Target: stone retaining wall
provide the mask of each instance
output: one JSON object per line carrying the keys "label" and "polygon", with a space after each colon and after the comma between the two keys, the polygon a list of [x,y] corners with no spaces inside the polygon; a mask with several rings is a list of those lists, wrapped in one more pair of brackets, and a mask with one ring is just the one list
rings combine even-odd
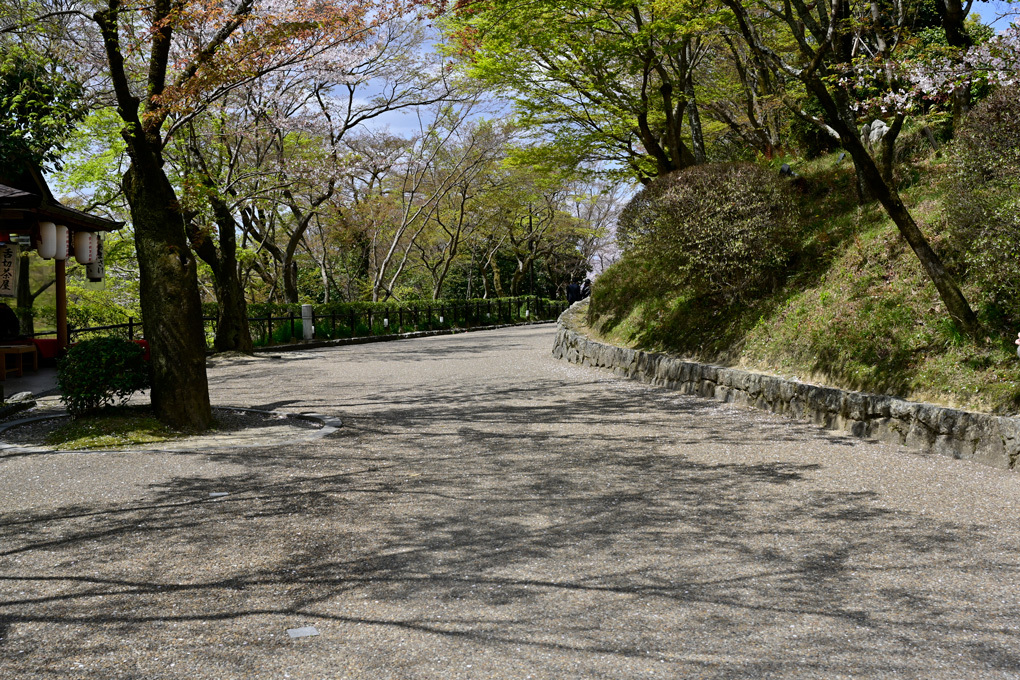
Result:
{"label": "stone retaining wall", "polygon": [[576,331],[574,321],[586,308],[586,303],[577,303],[560,316],[553,352],[554,356],[572,363],[612,370],[614,374],[690,394],[762,409],[809,421],[826,428],[846,431],[856,436],[904,445],[916,450],[970,460],[1002,469],[1015,469],[1020,455],[1020,420],[908,401],[887,396],[840,390],[736,369],[685,361],[669,355],[622,348],[595,341]]}

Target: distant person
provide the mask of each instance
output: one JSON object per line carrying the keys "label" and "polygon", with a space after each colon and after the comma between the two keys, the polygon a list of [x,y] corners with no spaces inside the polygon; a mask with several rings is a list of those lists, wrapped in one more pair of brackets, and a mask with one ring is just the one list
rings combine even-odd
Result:
{"label": "distant person", "polygon": [[591,293],[591,279],[586,278],[581,287],[580,291],[581,299],[585,299],[589,297]]}
{"label": "distant person", "polygon": [[581,287],[576,282],[572,282],[567,285],[566,293],[568,304],[572,304],[582,299],[581,294]]}

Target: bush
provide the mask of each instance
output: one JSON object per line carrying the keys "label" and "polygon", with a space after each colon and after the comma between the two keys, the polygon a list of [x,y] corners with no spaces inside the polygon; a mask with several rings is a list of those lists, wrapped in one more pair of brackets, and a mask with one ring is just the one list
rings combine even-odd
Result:
{"label": "bush", "polygon": [[1015,302],[1020,296],[1020,103],[1013,92],[1002,88],[971,112],[957,138],[947,178],[945,212],[947,233],[950,252],[947,259],[983,291],[985,306],[1000,310],[998,316],[1009,326],[1019,321],[1014,311]]}
{"label": "bush", "polygon": [[94,411],[118,401],[122,404],[131,393],[150,387],[149,367],[144,359],[144,349],[138,344],[121,338],[111,337],[100,337],[81,342],[70,347],[58,366],[58,384],[62,393],[61,400],[72,415],[77,416]]}
{"label": "bush", "polygon": [[719,296],[731,300],[773,288],[788,259],[799,232],[795,206],[787,186],[776,172],[747,163],[696,166],[658,178],[640,192],[621,213],[618,229],[628,254],[641,260],[667,286],[683,289],[696,296]]}

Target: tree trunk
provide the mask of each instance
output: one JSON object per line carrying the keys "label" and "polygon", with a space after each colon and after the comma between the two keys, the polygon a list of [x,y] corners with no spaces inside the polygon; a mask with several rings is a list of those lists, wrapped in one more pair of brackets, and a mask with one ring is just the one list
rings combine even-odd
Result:
{"label": "tree trunk", "polygon": [[896,144],[905,119],[905,115],[901,113],[895,116],[893,123],[881,140],[879,146],[880,170],[884,181],[891,186],[894,186],[894,173]]}
{"label": "tree trunk", "polygon": [[205,364],[205,342],[195,260],[187,243],[183,220],[174,191],[162,169],[155,160],[139,154],[134,158],[124,178],[124,191],[130,205],[140,272],[140,294],[145,336],[150,345],[152,376],[151,401],[156,418],[175,428],[203,430],[211,426],[212,418]]}
{"label": "tree trunk", "polygon": [[498,265],[494,260],[490,265],[493,276],[493,286],[496,297],[505,297],[501,278]]}
{"label": "tree trunk", "polygon": [[218,314],[214,348],[217,352],[234,351],[252,354],[253,348],[247,314],[247,305],[237,272],[237,267],[224,263],[220,272],[214,274],[214,290],[217,300]]}
{"label": "tree trunk", "polygon": [[297,263],[290,257],[288,252],[288,257],[285,258],[282,268],[282,275],[284,286],[284,302],[291,304],[295,304],[299,303],[298,277],[298,270]]}
{"label": "tree trunk", "polygon": [[247,315],[247,305],[238,270],[236,255],[236,222],[227,205],[214,191],[210,181],[207,186],[209,199],[212,206],[219,233],[219,249],[214,246],[208,234],[192,229],[188,231],[189,240],[195,252],[212,269],[214,293],[217,303],[217,323],[214,347],[216,352],[235,351],[251,354],[253,347]]}
{"label": "tree trunk", "polygon": [[958,285],[949,273],[920,230],[894,188],[883,178],[881,170],[859,137],[856,126],[848,125],[838,104],[820,79],[806,79],[805,85],[814,93],[825,110],[831,126],[839,135],[843,145],[854,161],[860,183],[882,205],[918,258],[927,274],[934,284],[950,316],[962,331],[974,337],[978,335],[980,328],[976,317]]}

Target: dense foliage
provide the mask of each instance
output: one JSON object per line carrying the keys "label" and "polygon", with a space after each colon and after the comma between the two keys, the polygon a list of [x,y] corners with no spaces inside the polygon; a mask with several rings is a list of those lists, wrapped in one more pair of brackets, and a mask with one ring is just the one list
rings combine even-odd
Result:
{"label": "dense foliage", "polygon": [[1013,89],[1001,88],[971,113],[956,142],[946,185],[946,201],[947,243],[959,266],[982,291],[993,322],[1015,324],[1020,321],[1017,303],[1020,298],[1020,104]]}
{"label": "dense foliage", "polygon": [[64,141],[76,123],[83,119],[86,111],[83,101],[83,88],[61,72],[60,67],[23,45],[0,42],[0,162],[0,174],[7,169],[15,169],[24,161],[46,166],[57,161]]}
{"label": "dense foliage", "polygon": [[81,342],[70,347],[58,366],[58,383],[61,393],[61,400],[72,415],[79,416],[118,402],[123,403],[134,392],[148,388],[150,384],[150,369],[144,358],[145,351],[139,344],[117,337],[100,337]]}
{"label": "dense foliage", "polygon": [[789,189],[774,171],[750,163],[701,165],[659,177],[637,195],[620,215],[619,230],[628,248],[624,256],[638,258],[666,286],[683,289],[696,296],[742,297],[750,290],[758,292],[773,287],[794,243],[799,235],[799,225]]}

